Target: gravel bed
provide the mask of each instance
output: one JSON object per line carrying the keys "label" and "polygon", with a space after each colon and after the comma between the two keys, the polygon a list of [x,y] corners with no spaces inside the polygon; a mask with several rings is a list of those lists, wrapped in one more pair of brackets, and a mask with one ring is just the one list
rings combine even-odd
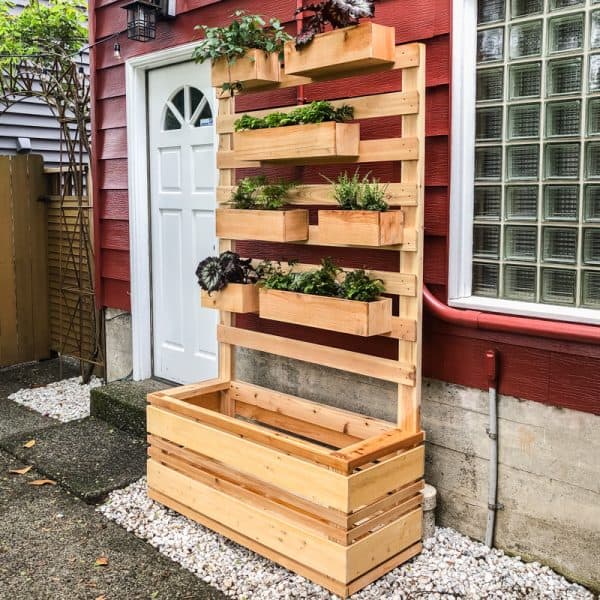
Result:
{"label": "gravel bed", "polygon": [[[144,477],[126,488],[111,493],[106,503],[98,508],[101,513],[147,541],[162,553],[229,596],[238,600],[257,599],[263,600],[298,599],[323,600],[337,598],[322,588],[149,499],[146,492],[146,482]],[[357,600],[393,599],[400,600],[502,599],[593,600],[593,595],[582,587],[571,583],[539,563],[526,563],[473,541],[451,529],[437,527],[435,536],[426,541],[424,551],[417,557],[353,596]]]}
{"label": "gravel bed", "polygon": [[88,384],[82,384],[82,377],[75,377],[51,383],[46,386],[22,389],[10,395],[8,399],[16,402],[42,414],[64,422],[85,418],[90,415],[90,390],[103,384],[103,380],[93,376]]}

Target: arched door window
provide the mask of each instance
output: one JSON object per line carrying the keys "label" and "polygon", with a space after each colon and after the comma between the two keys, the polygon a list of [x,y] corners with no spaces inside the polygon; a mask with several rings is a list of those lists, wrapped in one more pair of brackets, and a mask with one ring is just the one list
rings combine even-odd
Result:
{"label": "arched door window", "polygon": [[213,122],[213,117],[211,108],[208,100],[200,89],[186,85],[175,91],[167,102],[164,109],[162,127],[164,131],[181,130],[184,126],[195,128],[208,126],[212,126]]}

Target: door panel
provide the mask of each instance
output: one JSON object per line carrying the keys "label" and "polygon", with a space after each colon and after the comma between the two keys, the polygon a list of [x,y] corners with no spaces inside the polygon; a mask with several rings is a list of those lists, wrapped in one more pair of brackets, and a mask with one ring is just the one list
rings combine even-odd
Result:
{"label": "door panel", "polygon": [[185,63],[148,72],[149,126],[149,156],[151,191],[151,212],[153,357],[154,375],[179,383],[187,383],[216,377],[218,372],[218,346],[216,338],[217,312],[200,307],[199,292],[194,272],[199,260],[216,252],[214,215],[217,183],[215,132],[212,116],[215,110],[214,96],[210,83],[210,66]]}

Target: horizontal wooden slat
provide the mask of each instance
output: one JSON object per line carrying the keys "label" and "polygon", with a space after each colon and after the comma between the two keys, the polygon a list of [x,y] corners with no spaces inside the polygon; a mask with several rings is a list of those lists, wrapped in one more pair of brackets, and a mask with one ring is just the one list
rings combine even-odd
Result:
{"label": "horizontal wooden slat", "polygon": [[351,436],[362,439],[382,434],[393,429],[394,425],[382,420],[333,407],[255,385],[239,381],[232,381],[230,391],[233,400],[255,405],[266,410],[317,425]]}
{"label": "horizontal wooden slat", "polygon": [[[357,97],[341,100],[332,100],[331,104],[337,108],[347,104],[354,108],[354,117],[356,120],[418,113],[419,99],[417,90],[407,92],[395,92]],[[217,117],[217,133],[222,134],[234,132],[234,123],[240,117],[242,113],[221,116]],[[244,112],[252,117],[263,117],[274,112],[288,113],[298,108],[297,104],[284,107]]]}
{"label": "horizontal wooden slat", "polygon": [[[197,421],[269,447],[278,449],[318,464],[324,465],[340,472],[347,473],[347,460],[340,455],[334,455],[329,449],[317,444],[299,439],[284,433],[274,431],[213,411],[164,395],[156,394],[151,402],[152,405],[178,414],[193,418]],[[351,461],[357,462],[352,456]]]}
{"label": "horizontal wooden slat", "polygon": [[391,250],[410,252],[416,251],[416,234],[414,230],[408,229],[404,229],[404,242],[398,245],[380,246],[369,246],[347,245],[320,240],[319,227],[315,225],[309,225],[309,238],[304,241],[294,241],[289,243],[330,247],[341,247],[364,248],[374,250],[393,251]]}
{"label": "horizontal wooden slat", "polygon": [[[302,165],[334,163],[342,162],[352,164],[391,161],[408,161],[417,160],[419,148],[418,138],[384,138],[369,140],[361,140],[359,146],[359,156],[355,160],[335,158],[331,160],[322,158],[316,159],[296,159],[293,164]],[[236,155],[235,150],[222,150],[217,153],[217,168],[222,169],[257,167],[261,166],[261,162],[239,160]]]}
{"label": "horizontal wooden slat", "polygon": [[[333,197],[331,184],[317,184],[313,185],[301,185],[289,192],[289,204],[302,206],[333,205],[337,206],[337,202]],[[386,184],[386,200],[389,205],[395,207],[416,205],[417,189],[416,185],[395,183]],[[229,202],[232,194],[235,190],[237,186],[219,186],[217,189],[217,199],[219,203],[224,204]]]}
{"label": "horizontal wooden slat", "polygon": [[[323,467],[239,437],[153,406],[147,406],[148,433],[166,439],[221,462],[236,470],[287,490],[312,502],[345,511],[347,507],[347,477]],[[311,482],[310,486],[305,485],[307,481]]]}
{"label": "horizontal wooden slat", "polygon": [[347,462],[348,474],[356,468],[376,460],[393,452],[404,449],[410,448],[423,442],[424,436],[423,431],[416,434],[406,432],[399,429],[393,429],[377,436],[366,439],[344,448],[343,448],[333,454],[343,459]]}
{"label": "horizontal wooden slat", "polygon": [[303,361],[309,362],[358,374],[400,383],[409,386],[415,386],[415,370],[414,366],[388,359],[384,359],[359,353],[321,345],[238,328],[220,325],[218,329],[218,340],[223,343],[240,346]]}

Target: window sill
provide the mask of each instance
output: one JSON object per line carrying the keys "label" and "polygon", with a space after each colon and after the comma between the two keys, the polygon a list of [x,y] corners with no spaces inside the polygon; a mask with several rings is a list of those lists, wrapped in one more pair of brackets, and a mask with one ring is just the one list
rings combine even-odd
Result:
{"label": "window sill", "polygon": [[500,299],[471,296],[467,297],[449,299],[448,305],[455,308],[468,309],[540,319],[544,319],[596,325],[600,325],[600,310],[581,308],[574,308]]}

